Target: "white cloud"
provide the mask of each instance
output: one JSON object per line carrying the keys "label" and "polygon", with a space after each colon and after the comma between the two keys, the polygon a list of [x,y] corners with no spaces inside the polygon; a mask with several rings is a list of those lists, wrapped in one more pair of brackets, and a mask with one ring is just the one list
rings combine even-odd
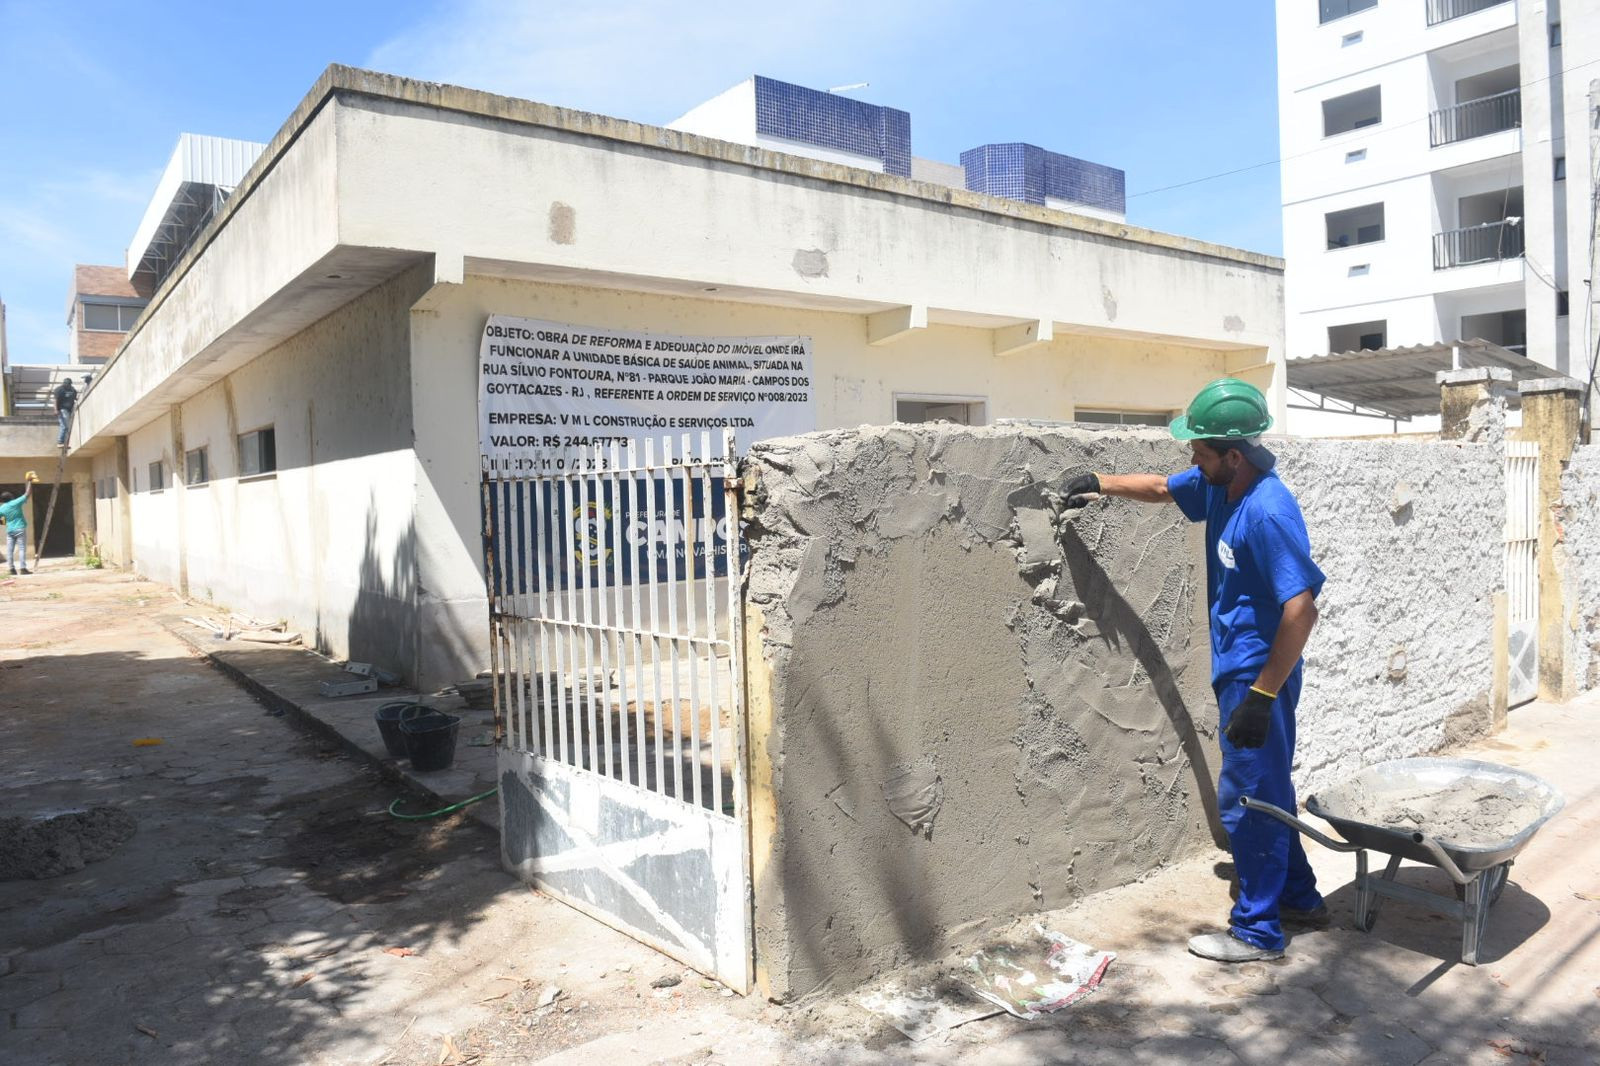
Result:
{"label": "white cloud", "polygon": [[367,62],[376,69],[654,123],[666,122],[712,95],[756,73],[796,79],[822,77],[840,82],[872,81],[875,58],[894,56],[897,64],[925,38],[948,30],[952,0],[866,4],[837,0],[813,0],[803,6],[756,5],[728,0],[629,0],[623,3],[519,3],[514,0],[470,0],[455,10],[440,14],[376,48]]}

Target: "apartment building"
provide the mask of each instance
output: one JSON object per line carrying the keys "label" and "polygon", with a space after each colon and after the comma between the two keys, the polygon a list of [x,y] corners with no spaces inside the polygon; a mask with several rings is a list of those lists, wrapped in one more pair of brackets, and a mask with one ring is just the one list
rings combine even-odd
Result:
{"label": "apartment building", "polygon": [[1287,353],[1291,360],[1332,353],[1482,340],[1540,365],[1537,374],[1559,373],[1589,381],[1593,333],[1586,315],[1592,246],[1591,80],[1600,74],[1600,0],[1277,0]]}

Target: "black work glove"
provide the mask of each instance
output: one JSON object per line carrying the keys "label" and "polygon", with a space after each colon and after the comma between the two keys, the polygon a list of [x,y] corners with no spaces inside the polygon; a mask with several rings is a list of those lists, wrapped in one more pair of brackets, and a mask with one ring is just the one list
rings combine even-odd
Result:
{"label": "black work glove", "polygon": [[1271,721],[1271,709],[1274,699],[1252,688],[1248,690],[1243,700],[1233,709],[1225,734],[1227,740],[1236,747],[1251,749],[1260,748],[1268,737]]}
{"label": "black work glove", "polygon": [[1098,477],[1095,473],[1079,474],[1068,481],[1063,490],[1063,508],[1068,509],[1077,509],[1086,506],[1090,501],[1090,496],[1101,494],[1101,487]]}

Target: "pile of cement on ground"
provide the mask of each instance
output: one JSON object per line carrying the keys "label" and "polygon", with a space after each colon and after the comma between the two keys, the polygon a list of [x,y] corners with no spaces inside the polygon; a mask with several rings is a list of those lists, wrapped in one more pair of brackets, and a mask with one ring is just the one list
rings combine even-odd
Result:
{"label": "pile of cement on ground", "polygon": [[1443,842],[1464,847],[1488,847],[1504,843],[1538,820],[1544,811],[1540,799],[1508,783],[1467,777],[1449,784],[1387,789],[1351,788],[1338,798],[1336,806],[1330,799],[1327,809],[1339,817],[1405,831],[1420,831]]}
{"label": "pile of cement on ground", "polygon": [[0,881],[49,878],[81,869],[89,863],[103,860],[135,834],[136,820],[118,807],[98,806],[88,809],[26,817],[0,817]]}

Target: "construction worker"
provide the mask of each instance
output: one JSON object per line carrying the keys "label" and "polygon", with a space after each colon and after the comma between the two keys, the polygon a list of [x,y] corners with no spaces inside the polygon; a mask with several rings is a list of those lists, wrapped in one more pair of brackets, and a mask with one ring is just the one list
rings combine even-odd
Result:
{"label": "construction worker", "polygon": [[1240,797],[1252,796],[1291,811],[1297,809],[1291,772],[1295,740],[1295,710],[1301,687],[1303,650],[1318,616],[1315,602],[1325,578],[1311,557],[1308,534],[1297,500],[1273,472],[1275,458],[1257,439],[1272,423],[1264,395],[1248,383],[1226,377],[1206,385],[1170,427],[1173,437],[1189,442],[1193,466],[1177,474],[1082,474],[1066,484],[1066,507],[1083,507],[1098,493],[1148,503],[1175,503],[1190,521],[1204,521],[1213,687],[1218,702],[1222,763],[1218,791],[1220,818],[1229,838],[1239,889],[1227,931],[1195,935],[1187,945],[1194,954],[1225,963],[1282,958],[1285,944],[1282,922],[1324,926],[1329,916],[1297,833],[1271,816],[1241,808]]}
{"label": "construction worker", "polygon": [[26,565],[27,538],[27,525],[25,510],[31,496],[31,485],[37,478],[31,470],[24,478],[24,493],[18,497],[9,492],[0,492],[0,517],[6,522],[7,542],[7,557],[11,575],[27,575],[31,573]]}
{"label": "construction worker", "polygon": [[58,418],[59,429],[58,446],[65,447],[73,412],[75,408],[78,394],[69,376],[57,386],[53,393],[54,405]]}

